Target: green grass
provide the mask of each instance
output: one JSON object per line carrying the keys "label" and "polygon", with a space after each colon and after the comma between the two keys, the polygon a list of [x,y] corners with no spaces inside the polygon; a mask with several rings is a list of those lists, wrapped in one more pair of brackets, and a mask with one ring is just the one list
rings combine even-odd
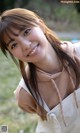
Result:
{"label": "green grass", "polygon": [[36,126],[37,120],[37,116],[23,112],[17,105],[15,98],[14,93],[13,93],[15,89],[18,84],[21,77],[18,69],[11,59],[7,59],[1,52],[0,50],[0,126],[3,125],[8,125],[9,133],[19,133],[20,130],[24,130],[24,133],[34,133],[35,128]]}

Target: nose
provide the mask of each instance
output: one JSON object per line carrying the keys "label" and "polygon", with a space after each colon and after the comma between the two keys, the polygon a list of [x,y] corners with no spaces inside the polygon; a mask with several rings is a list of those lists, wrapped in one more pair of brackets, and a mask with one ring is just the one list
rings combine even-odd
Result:
{"label": "nose", "polygon": [[22,49],[25,50],[29,49],[31,46],[31,42],[28,40],[23,40],[21,43]]}
{"label": "nose", "polygon": [[25,50],[29,49],[31,46],[31,41],[28,39],[20,37],[18,40],[21,45],[22,49]]}

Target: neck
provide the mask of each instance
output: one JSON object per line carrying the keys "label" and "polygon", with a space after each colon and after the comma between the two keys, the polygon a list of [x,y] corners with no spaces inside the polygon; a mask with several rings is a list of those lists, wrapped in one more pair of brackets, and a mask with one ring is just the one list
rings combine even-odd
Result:
{"label": "neck", "polygon": [[52,73],[50,74],[58,72],[61,70],[62,66],[61,62],[55,51],[50,44],[49,47],[46,53],[47,53],[45,58],[42,60],[44,61],[42,61],[38,64],[36,64],[37,67],[42,70],[48,73]]}

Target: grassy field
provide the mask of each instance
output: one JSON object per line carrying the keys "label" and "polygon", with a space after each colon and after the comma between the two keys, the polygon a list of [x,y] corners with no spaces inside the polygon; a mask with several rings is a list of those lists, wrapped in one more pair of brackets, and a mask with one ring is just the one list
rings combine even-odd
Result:
{"label": "grassy field", "polygon": [[[20,75],[19,71],[15,64],[13,63],[11,59],[7,59],[1,52],[0,50],[0,126],[3,125],[8,125],[9,133],[34,133],[34,131],[36,124],[37,120],[37,116],[29,114],[24,112],[19,108],[18,107],[16,103],[16,101],[13,93],[19,81],[21,76]],[[23,131],[25,132],[20,132]]]}

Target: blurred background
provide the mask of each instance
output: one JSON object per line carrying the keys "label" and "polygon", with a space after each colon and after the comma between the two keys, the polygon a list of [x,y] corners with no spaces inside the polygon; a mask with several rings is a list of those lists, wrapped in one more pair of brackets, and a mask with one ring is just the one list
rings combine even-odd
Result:
{"label": "blurred background", "polygon": [[[19,7],[24,8],[31,10],[35,12],[42,17],[42,18],[51,29],[57,33],[59,37],[63,40],[68,40],[74,42],[72,43],[79,41],[80,39],[80,3],[61,3],[60,0],[0,0],[0,14],[4,11],[8,9],[15,8]],[[23,112],[20,108],[19,109],[15,100],[14,93],[13,93],[21,77],[20,73],[18,69],[9,56],[8,59],[3,55],[1,51],[0,52],[0,127],[4,125],[7,125],[8,127],[9,133],[34,133],[35,128],[37,123],[38,117],[37,115],[33,115]]]}

